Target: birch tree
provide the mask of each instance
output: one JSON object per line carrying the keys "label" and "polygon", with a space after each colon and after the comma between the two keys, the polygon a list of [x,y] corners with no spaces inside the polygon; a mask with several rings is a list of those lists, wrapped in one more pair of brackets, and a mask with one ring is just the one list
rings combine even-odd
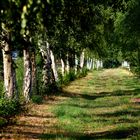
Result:
{"label": "birch tree", "polygon": [[2,36],[1,34],[2,39],[1,42],[1,46],[3,54],[3,63],[4,79],[4,86],[5,96],[11,99],[14,97],[14,93],[15,89],[13,88],[15,88],[14,83],[14,77],[15,79],[13,72],[14,72],[13,67],[12,57],[11,52],[10,38],[10,34],[3,26]]}
{"label": "birch tree", "polygon": [[23,52],[24,66],[24,74],[23,89],[23,94],[25,98],[26,102],[29,102],[31,95],[31,84],[32,86],[31,82],[32,80],[31,73],[31,69],[30,54],[29,47],[28,43],[26,43],[24,44],[28,46],[24,46]]}
{"label": "birch tree", "polygon": [[45,88],[46,88],[55,83],[55,79],[54,74],[52,68],[52,66],[51,55],[49,47],[49,44],[46,40],[41,43],[39,49],[40,47],[40,52],[42,56],[43,60],[43,84]]}
{"label": "birch tree", "polygon": [[56,83],[58,80],[58,75],[56,63],[55,57],[51,49],[50,52],[50,57],[52,62],[52,66],[51,64],[54,76]]}

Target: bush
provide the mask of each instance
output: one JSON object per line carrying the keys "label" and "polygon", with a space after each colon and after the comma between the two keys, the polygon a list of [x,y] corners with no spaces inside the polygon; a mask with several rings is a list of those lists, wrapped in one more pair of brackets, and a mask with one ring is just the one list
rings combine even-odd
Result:
{"label": "bush", "polygon": [[7,124],[7,120],[4,118],[0,117],[0,127],[1,127]]}
{"label": "bush", "polygon": [[81,70],[81,71],[77,73],[77,78],[85,77],[87,75],[88,69],[84,68],[82,69]]}
{"label": "bush", "polygon": [[11,118],[12,117],[13,117],[18,114],[21,110],[21,105],[15,100],[11,100],[4,98],[0,98],[0,126],[3,126],[7,124]]}
{"label": "bush", "polygon": [[70,83],[68,82],[74,81],[76,79],[76,75],[74,71],[75,70],[71,70],[70,72],[64,75],[64,77],[62,77],[62,82],[63,80],[62,84],[66,85]]}
{"label": "bush", "polygon": [[32,102],[37,104],[41,104],[43,101],[43,97],[40,95],[33,95],[32,98]]}
{"label": "bush", "polygon": [[18,102],[15,100],[10,100],[5,98],[1,98],[0,101],[0,116],[4,118],[8,119],[13,116],[14,116],[19,113],[19,112],[21,108],[19,102]]}
{"label": "bush", "polygon": [[59,74],[59,80],[57,84],[57,85],[60,89],[62,85],[66,85],[70,83],[70,82],[75,80],[77,78],[85,77],[87,74],[88,70],[85,68],[82,69],[76,72],[78,73],[75,73],[75,70],[71,70],[68,74],[67,72],[63,77],[61,73],[57,73]]}
{"label": "bush", "polygon": [[131,66],[131,72],[137,75],[138,76],[140,76],[140,67],[138,66]]}

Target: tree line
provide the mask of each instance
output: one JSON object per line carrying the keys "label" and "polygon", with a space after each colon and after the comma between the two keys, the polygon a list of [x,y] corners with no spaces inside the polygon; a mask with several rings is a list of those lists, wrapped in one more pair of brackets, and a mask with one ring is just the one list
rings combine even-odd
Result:
{"label": "tree line", "polygon": [[[60,81],[60,77],[64,77],[66,74],[70,74],[73,70],[75,73],[79,73],[83,70],[85,65],[90,69],[94,67],[94,60],[99,63],[95,65],[103,66],[103,62],[110,60],[110,59],[119,61],[126,60],[130,62],[132,66],[136,66],[137,69],[140,65],[139,56],[139,21],[139,6],[140,4],[138,0],[117,0],[113,1],[107,0],[108,1],[78,0],[27,0],[23,1],[17,0],[0,0],[0,49],[2,50],[0,55],[2,59],[0,61],[1,68],[3,72],[4,90],[4,96],[10,99],[14,98],[19,99],[19,94],[17,86],[17,78],[16,73],[17,66],[12,57],[12,52],[14,51],[18,52],[23,60],[23,67],[24,71],[23,76],[23,88],[22,93],[26,102],[29,102],[33,93],[37,92],[38,78],[41,79],[41,85],[44,91],[48,91],[48,86],[56,90],[57,86],[56,82]],[[37,66],[41,72],[41,76],[39,78],[38,75]],[[59,62],[61,65],[61,73],[57,65]]]}

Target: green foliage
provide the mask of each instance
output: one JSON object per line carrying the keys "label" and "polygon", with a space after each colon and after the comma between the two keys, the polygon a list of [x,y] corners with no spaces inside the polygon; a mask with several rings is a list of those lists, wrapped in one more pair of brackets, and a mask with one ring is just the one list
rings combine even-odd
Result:
{"label": "green foliage", "polygon": [[85,66],[84,68],[77,72],[77,78],[81,78],[87,76],[88,70]]}
{"label": "green foliage", "polygon": [[131,138],[131,140],[139,140],[140,138],[140,130],[139,130],[133,134]]}
{"label": "green foliage", "polygon": [[72,70],[68,73],[66,73],[63,77],[61,73],[57,73],[59,74],[58,77],[59,75],[59,79],[58,83],[57,83],[60,88],[62,85],[66,85],[70,83],[72,81],[76,79],[76,75],[74,70]]}
{"label": "green foliage", "polygon": [[11,118],[20,113],[22,109],[21,110],[21,106],[19,102],[15,100],[12,100],[4,98],[0,98],[0,126],[4,126],[5,125],[9,122],[10,118]]}
{"label": "green foliage", "polygon": [[76,72],[74,71],[76,70],[70,70],[70,72],[65,74],[63,77],[60,72],[59,75],[59,79],[58,84],[57,82],[58,87],[62,87],[61,86],[69,84],[72,80],[73,81],[78,78],[85,77],[87,74],[88,70],[85,68],[82,69]]}
{"label": "green foliage", "polygon": [[19,113],[20,109],[21,109],[20,106],[19,102],[18,102],[15,100],[10,100],[5,98],[1,98],[0,101],[0,116],[4,118],[8,119],[13,116],[14,116]]}
{"label": "green foliage", "polygon": [[104,59],[103,67],[106,68],[116,68],[120,66],[121,66],[121,64],[118,60],[114,59],[113,60],[111,59],[106,59],[105,61]]}
{"label": "green foliage", "polygon": [[4,86],[3,85],[3,81],[4,80],[0,79],[0,98],[3,97],[4,93],[3,92]]}
{"label": "green foliage", "polygon": [[0,98],[0,125],[1,127],[7,125],[12,117],[16,117],[14,116],[18,114],[22,111],[21,106],[18,101],[14,100],[10,100],[5,98]]}
{"label": "green foliage", "polygon": [[41,104],[43,102],[43,98],[42,95],[33,95],[31,98],[32,102],[37,104]]}
{"label": "green foliage", "polygon": [[7,120],[1,117],[0,118],[0,127],[1,127],[7,124]]}
{"label": "green foliage", "polygon": [[130,62],[131,70],[135,73],[139,74],[140,60],[139,58],[140,54],[139,55],[140,49],[139,50],[140,46],[139,40],[140,30],[140,23],[139,19],[140,13],[139,9],[140,7],[140,1],[138,0],[128,0],[126,4],[127,8],[123,11],[120,11],[116,13],[116,17],[114,21],[115,37],[117,40],[118,41],[115,43],[119,43],[117,45],[120,47],[122,54],[123,59],[128,60],[126,61]]}

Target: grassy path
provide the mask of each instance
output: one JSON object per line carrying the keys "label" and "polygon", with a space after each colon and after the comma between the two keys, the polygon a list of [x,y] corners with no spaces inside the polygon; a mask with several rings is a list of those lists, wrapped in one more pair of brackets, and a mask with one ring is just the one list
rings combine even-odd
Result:
{"label": "grassy path", "polygon": [[140,97],[140,80],[127,71],[120,69],[111,69],[97,72],[89,73],[85,78],[79,79],[73,82],[68,86],[64,90],[62,94],[56,97],[52,97],[48,100],[45,100],[43,104],[39,105],[33,105],[31,110],[26,115],[22,115],[17,118],[18,120],[16,124],[7,127],[0,135],[0,139],[40,139],[59,140],[63,139],[68,140],[81,140],[92,139],[90,140],[99,139],[136,139],[136,135],[140,139],[137,135],[138,132],[140,132],[140,105],[137,100],[133,100]]}

